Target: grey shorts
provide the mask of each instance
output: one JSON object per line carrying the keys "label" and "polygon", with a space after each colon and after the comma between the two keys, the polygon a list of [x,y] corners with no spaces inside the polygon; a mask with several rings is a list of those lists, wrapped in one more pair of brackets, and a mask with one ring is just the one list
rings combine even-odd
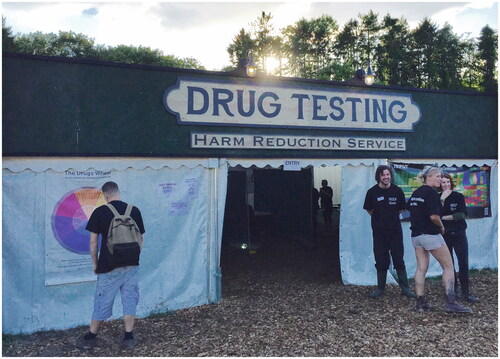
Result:
{"label": "grey shorts", "polygon": [[118,267],[107,273],[98,274],[96,289],[94,300],[94,310],[92,315],[92,319],[101,321],[110,318],[112,315],[113,303],[119,289],[120,291],[123,309],[123,315],[135,315],[137,306],[139,299],[139,291],[137,277],[139,266]]}
{"label": "grey shorts", "polygon": [[442,235],[440,234],[423,234],[416,237],[412,237],[412,241],[414,249],[415,248],[423,248],[426,250],[433,250],[439,248],[444,245],[446,245],[445,241]]}

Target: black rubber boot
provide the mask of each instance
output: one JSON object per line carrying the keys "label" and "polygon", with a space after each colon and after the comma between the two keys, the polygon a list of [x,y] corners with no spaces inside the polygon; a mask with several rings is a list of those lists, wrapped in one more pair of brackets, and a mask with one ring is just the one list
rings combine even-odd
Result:
{"label": "black rubber boot", "polygon": [[480,302],[479,298],[476,297],[470,294],[470,293],[467,289],[466,291],[462,290],[461,296],[462,300],[466,301],[470,303],[475,303]]}
{"label": "black rubber boot", "polygon": [[407,276],[406,269],[397,269],[398,283],[401,289],[401,294],[407,297],[412,299],[416,299],[417,298],[416,294],[415,294],[410,290]]}
{"label": "black rubber boot", "polygon": [[380,296],[384,294],[387,276],[387,270],[383,271],[377,271],[377,289],[369,295],[370,298],[375,299],[379,298]]}

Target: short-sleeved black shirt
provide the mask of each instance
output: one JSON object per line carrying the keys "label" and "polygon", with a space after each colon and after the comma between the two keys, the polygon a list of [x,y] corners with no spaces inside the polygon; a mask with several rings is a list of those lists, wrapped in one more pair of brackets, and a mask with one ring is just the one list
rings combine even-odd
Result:
{"label": "short-sleeved black shirt", "polygon": [[[443,209],[442,216],[448,215],[452,215],[460,212],[467,214],[467,213],[464,195],[460,193],[453,190],[452,192],[445,200],[443,205]],[[447,233],[456,231],[465,230],[467,226],[465,219],[456,221],[444,220],[442,221]]]}
{"label": "short-sleeved black shirt", "polygon": [[[321,208],[331,208],[333,205],[333,197],[332,199],[333,193],[333,189],[329,186],[324,186],[322,187],[321,187],[319,192]],[[329,194],[330,195],[323,194],[322,191],[323,191]]]}
{"label": "short-sleeved black shirt", "polygon": [[437,215],[441,216],[442,209],[438,192],[432,187],[427,185],[423,185],[415,190],[409,200],[408,199],[407,207],[410,212],[410,216],[412,235],[414,237],[423,234],[440,234],[440,227],[432,222],[430,218],[431,215]]}
{"label": "short-sleeved black shirt", "polygon": [[[110,209],[105,204],[95,209],[92,213],[86,228],[89,232],[100,234],[102,236],[102,240],[98,258],[97,273],[106,273],[115,268],[110,263],[110,254],[107,245],[107,238],[110,224],[114,216]],[[136,223],[141,233],[144,234],[145,232],[142,216],[140,210],[134,206],[131,212],[131,216]],[[112,204],[120,214],[124,214],[126,210],[127,205],[128,204],[122,201],[111,201],[110,204]],[[139,265],[138,261],[136,265]]]}
{"label": "short-sleeved black shirt", "polygon": [[401,210],[405,210],[405,202],[404,193],[401,188],[393,184],[391,184],[389,188],[385,189],[376,184],[367,191],[363,207],[366,211],[372,211],[371,220],[372,229],[383,231],[401,231],[401,225],[399,215]]}

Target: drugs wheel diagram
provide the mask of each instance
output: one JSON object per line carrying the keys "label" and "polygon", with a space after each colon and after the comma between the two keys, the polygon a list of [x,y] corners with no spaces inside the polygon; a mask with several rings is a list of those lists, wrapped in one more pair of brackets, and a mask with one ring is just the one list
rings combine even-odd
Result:
{"label": "drugs wheel diagram", "polygon": [[[94,209],[106,203],[104,196],[99,189],[92,187],[82,187],[71,191],[62,197],[55,207],[52,216],[52,228],[54,236],[60,245],[69,251],[78,254],[90,254],[90,234],[85,228]],[[99,235],[99,248],[101,239]]]}

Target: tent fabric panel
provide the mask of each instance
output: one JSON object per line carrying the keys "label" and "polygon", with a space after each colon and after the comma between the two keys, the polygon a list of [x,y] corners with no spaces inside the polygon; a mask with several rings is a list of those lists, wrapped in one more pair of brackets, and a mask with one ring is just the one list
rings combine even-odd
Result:
{"label": "tent fabric panel", "polygon": [[[371,230],[370,216],[362,209],[366,191],[375,184],[373,177],[377,164],[370,166],[345,166],[342,171],[342,187],[340,229],[340,258],[343,284],[366,285],[376,285],[376,273]],[[495,160],[490,162],[486,160],[480,163],[488,163],[492,166],[491,170],[490,191],[491,208],[494,209],[491,217],[472,219],[467,220],[467,234],[469,246],[469,268],[473,269],[492,268],[498,268],[498,167]],[[410,222],[402,222],[403,236],[403,241],[405,249],[404,259],[409,276],[413,278],[416,268],[416,261],[411,241]],[[441,276],[442,270],[437,260],[431,259],[427,276]],[[433,160],[423,160],[426,163],[442,162]],[[388,281],[395,283],[389,274]],[[458,267],[456,261],[454,266]]]}
{"label": "tent fabric panel", "polygon": [[[139,207],[143,215],[146,230],[139,274],[140,299],[137,315],[143,317],[151,314],[195,306],[219,300],[216,295],[209,298],[209,275],[216,275],[213,263],[218,263],[218,258],[207,258],[218,253],[217,244],[220,240],[222,215],[218,224],[213,225],[216,238],[209,241],[210,234],[209,221],[210,212],[223,213],[218,200],[210,201],[211,191],[209,184],[210,173],[217,170],[199,166],[192,169],[183,166],[176,169],[165,167],[159,169],[145,168],[139,171],[128,167],[120,176],[127,183],[118,183],[123,190],[122,199]],[[3,169],[3,304],[3,329],[5,333],[30,333],[40,330],[63,329],[88,324],[92,310],[95,282],[85,282],[45,286],[45,227],[50,225],[50,213],[46,213],[46,198],[59,189],[48,186],[45,193],[45,185],[48,176],[65,176],[60,173],[49,171],[39,173],[28,171],[16,173]],[[200,186],[187,215],[168,215],[168,203],[157,197],[156,187],[160,182],[171,181],[180,183],[187,179],[198,182]],[[122,311],[120,300],[115,300],[112,320],[121,317]],[[218,192],[225,193],[224,180],[218,187]],[[219,207],[209,208],[212,201]],[[18,226],[21,221],[27,225]]]}

